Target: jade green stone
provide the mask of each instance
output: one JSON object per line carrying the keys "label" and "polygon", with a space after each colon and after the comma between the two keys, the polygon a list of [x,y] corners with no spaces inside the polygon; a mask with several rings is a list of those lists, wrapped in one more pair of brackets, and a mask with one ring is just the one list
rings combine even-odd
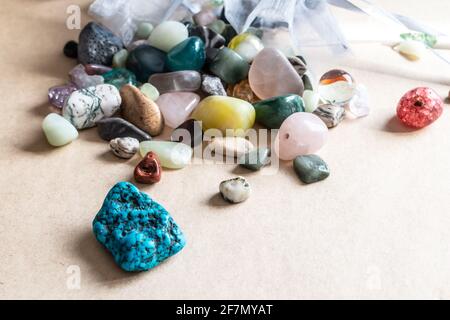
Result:
{"label": "jade green stone", "polygon": [[177,45],[168,52],[166,59],[166,67],[171,71],[193,70],[197,71],[202,69],[205,63],[206,55],[205,50],[205,46],[202,40],[198,37],[190,37]]}
{"label": "jade green stone", "polygon": [[215,20],[215,21],[207,25],[208,28],[217,33],[220,34],[225,30],[226,24],[224,21],[220,20]]}
{"label": "jade green stone", "polygon": [[145,83],[139,88],[144,95],[148,98],[153,101],[155,101],[159,98],[160,94],[157,88],[151,84],[149,83]]}
{"label": "jade green stone", "polygon": [[110,71],[102,75],[106,84],[110,84],[115,86],[116,88],[120,90],[123,85],[129,84],[136,85],[137,83],[136,77],[133,73],[126,69],[122,68],[118,68]]}
{"label": "jade green stone", "polygon": [[294,169],[300,180],[306,184],[314,183],[326,179],[330,175],[330,171],[327,164],[320,157],[316,155],[303,155],[295,158],[293,162]]}
{"label": "jade green stone", "polygon": [[303,99],[299,96],[294,94],[279,96],[271,98],[255,103],[254,106],[256,113],[256,121],[261,124],[268,128],[273,129],[279,129],[284,120],[294,113],[299,112],[305,112],[305,107]]}
{"label": "jade green stone", "polygon": [[234,51],[225,47],[221,49],[213,59],[210,65],[210,71],[224,81],[229,84],[234,84],[246,78],[248,74],[249,70],[249,66],[248,62],[244,60],[241,56]]}
{"label": "jade green stone", "polygon": [[45,117],[42,124],[42,128],[48,141],[50,145],[57,147],[65,145],[75,140],[78,136],[78,132],[74,126],[67,120],[61,116],[55,113],[51,113]]}
{"label": "jade green stone", "polygon": [[128,57],[128,52],[126,49],[122,49],[115,54],[113,58],[113,67],[116,68],[124,68]]}
{"label": "jade green stone", "polygon": [[151,151],[157,154],[158,157],[162,166],[166,168],[173,169],[180,169],[186,167],[190,163],[193,152],[192,148],[185,144],[176,142],[164,141],[142,141],[140,144],[140,153],[143,158],[146,154]]}
{"label": "jade green stone", "polygon": [[270,149],[268,148],[263,147],[253,150],[239,158],[238,163],[241,166],[250,170],[257,171],[259,170],[270,162]]}
{"label": "jade green stone", "polygon": [[151,23],[143,22],[139,24],[137,30],[135,34],[135,37],[138,39],[148,39],[150,35],[154,28],[152,24]]}

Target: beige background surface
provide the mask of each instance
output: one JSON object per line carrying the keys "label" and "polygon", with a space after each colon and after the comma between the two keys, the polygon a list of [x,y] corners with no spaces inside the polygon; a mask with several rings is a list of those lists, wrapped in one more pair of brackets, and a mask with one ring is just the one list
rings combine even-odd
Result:
{"label": "beige background surface", "polygon": [[[95,129],[83,131],[78,140],[63,148],[53,149],[46,142],[40,127],[43,117],[49,112],[46,94],[48,87],[62,83],[75,62],[62,56],[61,49],[66,41],[77,38],[78,32],[65,29],[66,8],[71,3],[81,3],[84,15],[89,1],[57,1],[3,0],[0,8],[1,70],[0,87],[2,107],[0,169],[0,298],[103,298],[133,298],[165,299],[176,298],[284,298],[450,298],[450,111],[447,103],[443,116],[429,128],[415,132],[407,131],[393,119],[397,102],[404,92],[417,86],[430,85],[444,98],[450,88],[450,68],[430,54],[418,63],[407,62],[388,47],[376,45],[354,45],[354,56],[337,63],[324,58],[320,49],[315,52],[317,75],[336,65],[347,70],[370,90],[372,115],[357,121],[348,120],[330,132],[329,143],[319,153],[330,165],[333,174],[325,182],[308,186],[302,185],[293,172],[290,164],[284,164],[276,176],[246,173],[231,166],[191,166],[179,171],[165,172],[161,184],[141,187],[169,210],[185,232],[188,243],[182,252],[150,272],[131,274],[123,273],[92,236],[91,223],[107,192],[116,182],[131,179],[133,168],[139,159],[120,161],[110,153],[107,143],[100,140]],[[386,1],[378,1],[384,8],[413,16],[450,34],[449,1],[430,1]],[[218,182],[237,173],[246,175],[253,188],[253,195],[247,202],[236,206],[225,205],[217,195]],[[335,10],[344,28],[350,35],[359,31],[380,29],[366,17]],[[69,290],[65,284],[69,276],[66,272],[70,265],[79,265],[81,272],[81,290]],[[88,21],[83,14],[82,25]]]}

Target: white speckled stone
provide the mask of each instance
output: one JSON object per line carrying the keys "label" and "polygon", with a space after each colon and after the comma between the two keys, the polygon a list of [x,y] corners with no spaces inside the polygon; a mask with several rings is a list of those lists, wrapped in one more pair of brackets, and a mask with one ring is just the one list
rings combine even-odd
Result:
{"label": "white speckled stone", "polygon": [[251,189],[249,184],[244,177],[238,177],[229,180],[221,181],[219,188],[220,193],[224,199],[232,203],[239,203],[244,201],[248,199],[251,193]]}
{"label": "white speckled stone", "polygon": [[111,140],[110,143],[110,147],[113,153],[117,156],[124,159],[128,159],[133,157],[137,152],[139,149],[139,142],[137,139],[129,137],[125,137],[123,138],[116,138]]}

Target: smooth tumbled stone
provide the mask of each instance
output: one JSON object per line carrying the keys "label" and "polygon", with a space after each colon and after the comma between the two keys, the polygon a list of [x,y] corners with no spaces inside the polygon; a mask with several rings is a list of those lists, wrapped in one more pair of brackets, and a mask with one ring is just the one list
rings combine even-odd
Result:
{"label": "smooth tumbled stone", "polygon": [[138,47],[144,45],[148,45],[148,41],[146,40],[138,40],[129,44],[127,47],[128,52],[130,52],[134,50]]}
{"label": "smooth tumbled stone", "polygon": [[227,92],[228,96],[230,96],[247,101],[247,102],[254,103],[261,101],[251,89],[247,79],[245,79],[241,81],[240,82],[233,85],[228,85],[227,88]]}
{"label": "smooth tumbled stone", "polygon": [[160,110],[157,104],[148,98],[137,88],[131,85],[124,85],[120,91],[121,96],[123,101],[121,107],[122,116],[128,121],[132,123],[142,130],[143,130],[153,136],[159,135],[162,131],[164,127],[164,120]]}
{"label": "smooth tumbled stone", "polygon": [[211,72],[220,78],[224,81],[229,84],[233,84],[238,82],[246,78],[249,72],[249,64],[238,54],[232,50],[228,48],[224,47],[218,53],[210,64],[209,67]]}
{"label": "smooth tumbled stone", "polygon": [[122,68],[118,68],[110,71],[102,75],[103,79],[104,79],[105,83],[113,85],[118,89],[120,90],[124,85],[129,84],[136,85],[137,81],[136,77],[133,73],[126,69]]}
{"label": "smooth tumbled stone", "polygon": [[89,87],[99,85],[104,83],[104,80],[102,76],[96,75],[88,75],[85,70],[85,67],[81,64],[80,64],[75,67],[69,72],[69,77],[72,83],[74,83],[78,89],[88,88]]}
{"label": "smooth tumbled stone", "polygon": [[164,117],[165,123],[168,127],[175,128],[177,127],[187,120],[189,116],[198,104],[200,100],[200,98],[197,94],[189,92],[175,92],[171,93],[166,93],[161,95],[156,102],[160,109]]}
{"label": "smooth tumbled stone", "polygon": [[127,59],[129,54],[127,49],[122,49],[119,51],[114,55],[112,64],[114,68],[124,68],[126,64]]}
{"label": "smooth tumbled stone", "polygon": [[303,58],[304,57],[298,56],[290,56],[292,57],[288,57],[288,59],[291,64],[299,75],[301,78],[305,74],[307,70],[307,66]]}
{"label": "smooth tumbled stone", "polygon": [[239,158],[238,163],[240,165],[243,167],[253,171],[257,171],[268,164],[270,161],[270,149],[268,148],[262,147],[255,150],[253,150],[243,155]]}
{"label": "smooth tumbled stone", "polygon": [[287,95],[275,97],[268,99],[264,100],[254,104],[256,115],[256,121],[261,124],[270,129],[279,129],[284,120],[294,113],[299,112],[305,112],[304,101],[300,96],[292,94],[293,95]]}
{"label": "smooth tumbled stone", "polygon": [[323,104],[325,105],[320,105],[313,113],[319,117],[326,124],[328,128],[332,128],[337,126],[344,118],[345,114],[345,109],[341,106],[334,105],[328,104]]}
{"label": "smooth tumbled stone", "polygon": [[359,118],[367,116],[370,112],[369,101],[369,95],[368,90],[365,85],[360,84],[356,86],[355,93],[355,94],[348,104],[348,108],[351,113],[356,117]]}
{"label": "smooth tumbled stone", "polygon": [[249,184],[244,177],[238,177],[232,179],[226,180],[221,182],[219,188],[220,193],[225,200],[232,203],[239,203],[244,201],[248,199],[251,193],[251,189]]}
{"label": "smooth tumbled stone", "polygon": [[126,182],[119,182],[110,190],[103,203],[102,207],[93,221],[93,231],[96,238],[112,255],[115,261],[123,270],[131,272],[148,270],[156,266],[168,258],[182,250],[186,242],[183,233],[171,216],[161,205],[152,199],[147,194],[140,192],[133,184]]}
{"label": "smooth tumbled stone", "polygon": [[190,163],[193,152],[192,148],[185,144],[181,143],[165,141],[144,141],[140,143],[140,153],[143,158],[147,153],[151,151],[157,154],[162,166],[166,168],[173,169],[180,169],[186,167]]}
{"label": "smooth tumbled stone", "polygon": [[319,156],[315,155],[303,155],[295,158],[293,162],[293,166],[296,173],[302,182],[306,184],[314,183],[326,179],[330,175],[330,171],[327,165]]}
{"label": "smooth tumbled stone", "polygon": [[197,121],[194,119],[189,119],[183,123],[175,129],[173,131],[171,135],[171,141],[176,142],[180,142],[189,145],[193,148],[202,144],[203,140],[203,134],[201,122]]}
{"label": "smooth tumbled stone", "polygon": [[188,36],[188,31],[185,25],[179,22],[175,21],[165,21],[155,27],[150,36],[148,40],[150,45],[163,51],[168,52],[174,47],[178,44],[185,40]]}
{"label": "smooth tumbled stone", "polygon": [[113,57],[117,52],[123,48],[123,44],[121,39],[115,35],[108,29],[101,25],[95,22],[90,22],[84,27],[79,36],[78,53],[78,59],[81,64],[98,64],[107,66],[111,66]]}
{"label": "smooth tumbled stone", "polygon": [[215,154],[233,158],[240,157],[254,149],[254,145],[249,141],[243,138],[237,137],[214,137],[208,145],[207,147],[209,151],[214,151]]}
{"label": "smooth tumbled stone", "polygon": [[55,113],[51,113],[45,117],[42,124],[42,128],[49,144],[56,147],[62,146],[67,144],[73,141],[78,137],[78,132],[74,126],[71,123],[61,116]]}
{"label": "smooth tumbled stone", "polygon": [[147,45],[141,45],[129,53],[128,58],[126,64],[126,68],[135,74],[137,79],[138,80],[143,83],[147,82],[148,78],[153,74],[163,72],[165,67],[166,54],[162,51],[154,47]]}
{"label": "smooth tumbled stone", "polygon": [[112,68],[111,67],[95,64],[87,64],[85,65],[84,65],[86,73],[89,75],[102,75],[112,70]]}
{"label": "smooth tumbled stone", "polygon": [[154,27],[151,23],[145,22],[143,22],[139,24],[137,30],[135,34],[135,37],[138,39],[148,39],[150,35],[154,28]]}
{"label": "smooth tumbled stone", "polygon": [[248,33],[242,33],[233,38],[228,45],[229,48],[233,50],[237,53],[249,63],[253,61],[256,56],[264,47],[263,43],[262,43],[261,39],[252,34]]}
{"label": "smooth tumbled stone", "polygon": [[78,57],[78,43],[72,40],[66,43],[63,49],[64,56],[75,59]]}
{"label": "smooth tumbled stone", "polygon": [[147,133],[141,130],[132,124],[125,120],[121,118],[114,117],[112,118],[106,118],[96,122],[99,135],[103,140],[109,141],[116,138],[131,137],[141,141],[151,140],[151,136]]}
{"label": "smooth tumbled stone", "polygon": [[166,60],[166,65],[167,69],[171,71],[194,70],[201,70],[205,62],[206,57],[205,52],[205,47],[203,41],[198,37],[190,37],[177,45],[168,52]]}
{"label": "smooth tumbled stone", "polygon": [[159,92],[156,87],[155,87],[149,83],[146,83],[139,87],[139,88],[143,94],[151,100],[154,101],[156,101],[159,97],[160,96]]}
{"label": "smooth tumbled stone", "polygon": [[314,153],[323,147],[327,140],[328,136],[328,129],[324,122],[314,114],[303,112],[293,114],[284,121],[280,128],[276,138],[278,145],[274,148],[280,159],[285,160],[291,160],[300,155],[305,155]]}
{"label": "smooth tumbled stone", "polygon": [[255,111],[253,106],[248,102],[236,98],[221,96],[209,96],[201,101],[191,116],[197,120],[202,122],[204,130],[213,129],[221,130],[225,135],[227,129],[233,130],[235,135],[243,135],[246,130],[254,126],[255,118]]}
{"label": "smooth tumbled stone", "polygon": [[313,112],[317,109],[320,99],[320,98],[319,94],[314,91],[310,90],[305,90],[302,97],[304,101],[305,105],[305,111],[308,112],[312,113]]}
{"label": "smooth tumbled stone", "polygon": [[232,38],[236,36],[237,34],[235,30],[230,24],[226,24],[224,29],[222,33],[221,34],[222,38],[223,36],[225,40],[225,45],[226,45],[230,42]]}
{"label": "smooth tumbled stone", "polygon": [[196,24],[200,26],[204,26],[209,24],[217,20],[217,17],[213,9],[211,8],[206,8],[208,9],[204,9],[194,15],[193,14],[193,19]]}
{"label": "smooth tumbled stone", "polygon": [[204,74],[203,76],[202,74],[202,84],[201,88],[204,93],[211,95],[218,95],[227,96],[227,94],[221,81],[220,78],[217,77]]}
{"label": "smooth tumbled stone", "polygon": [[150,151],[146,154],[144,158],[135,168],[134,173],[134,177],[137,182],[147,184],[151,184],[159,182],[161,178],[162,172],[161,165],[159,159],[155,153]]}
{"label": "smooth tumbled stone", "polygon": [[116,138],[111,140],[109,145],[110,145],[111,150],[116,156],[120,158],[127,159],[131,158],[136,154],[139,149],[139,142],[137,139],[129,137],[124,137],[122,138]]}
{"label": "smooth tumbled stone", "polygon": [[294,68],[290,63],[283,53],[276,49],[272,48],[265,48],[256,56],[251,66],[249,73],[249,82],[252,89],[259,98],[266,99],[277,96],[289,94],[296,94],[301,96],[303,94],[304,88],[302,80]]}
{"label": "smooth tumbled stone", "polygon": [[313,85],[313,81],[311,80],[311,76],[308,71],[302,76],[302,79],[305,91],[308,90],[313,91],[315,92],[314,88],[316,87]]}
{"label": "smooth tumbled stone", "polygon": [[73,92],[77,90],[77,88],[74,84],[70,83],[66,85],[56,86],[49,88],[48,95],[48,99],[49,101],[54,107],[62,109],[64,105],[65,101],[70,95]]}
{"label": "smooth tumbled stone", "polygon": [[209,29],[220,35],[224,30],[226,26],[226,24],[224,21],[220,20],[216,20],[210,23],[211,24],[206,25]]}
{"label": "smooth tumbled stone", "polygon": [[70,95],[66,101],[62,111],[63,117],[70,121],[77,129],[83,129],[92,127],[96,125],[96,122],[104,118],[110,117],[119,110],[122,100],[117,88],[108,84],[103,84],[93,87],[91,87],[75,91]]}
{"label": "smooth tumbled stone", "polygon": [[216,49],[223,47],[225,43],[225,38],[220,35],[207,27],[203,26],[198,26],[190,28],[189,32],[189,36],[191,37],[195,36],[200,38],[204,43],[206,48],[218,48]]}
{"label": "smooth tumbled stone", "polygon": [[179,71],[167,73],[159,73],[155,74],[150,77],[148,82],[155,86],[161,94],[170,92],[183,91],[187,92],[196,91],[201,88],[201,76],[199,72],[190,70],[191,71]]}

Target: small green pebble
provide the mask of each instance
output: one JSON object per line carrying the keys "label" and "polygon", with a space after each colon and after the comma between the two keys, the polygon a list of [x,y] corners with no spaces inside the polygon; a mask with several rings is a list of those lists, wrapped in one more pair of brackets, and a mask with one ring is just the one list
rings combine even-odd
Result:
{"label": "small green pebble", "polygon": [[128,57],[128,52],[126,49],[122,49],[116,53],[113,57],[113,67],[116,68],[124,68]]}
{"label": "small green pebble", "polygon": [[151,23],[143,22],[144,23],[140,23],[137,30],[135,34],[136,39],[148,39],[150,35],[154,28],[152,24]]}
{"label": "small green pebble", "polygon": [[159,97],[159,92],[156,87],[149,83],[144,83],[140,88],[141,92],[152,101],[156,101]]}
{"label": "small green pebble", "polygon": [[296,157],[293,162],[294,169],[300,180],[306,184],[314,183],[326,179],[330,175],[330,171],[327,164],[320,157],[316,155],[305,155]]}
{"label": "small green pebble", "polygon": [[251,151],[248,153],[239,158],[238,163],[241,166],[250,170],[257,171],[259,170],[270,162],[270,149],[268,148],[263,147],[255,150]]}
{"label": "small green pebble", "polygon": [[217,33],[220,34],[225,30],[226,24],[224,21],[221,20],[217,20],[207,25],[208,28]]}

